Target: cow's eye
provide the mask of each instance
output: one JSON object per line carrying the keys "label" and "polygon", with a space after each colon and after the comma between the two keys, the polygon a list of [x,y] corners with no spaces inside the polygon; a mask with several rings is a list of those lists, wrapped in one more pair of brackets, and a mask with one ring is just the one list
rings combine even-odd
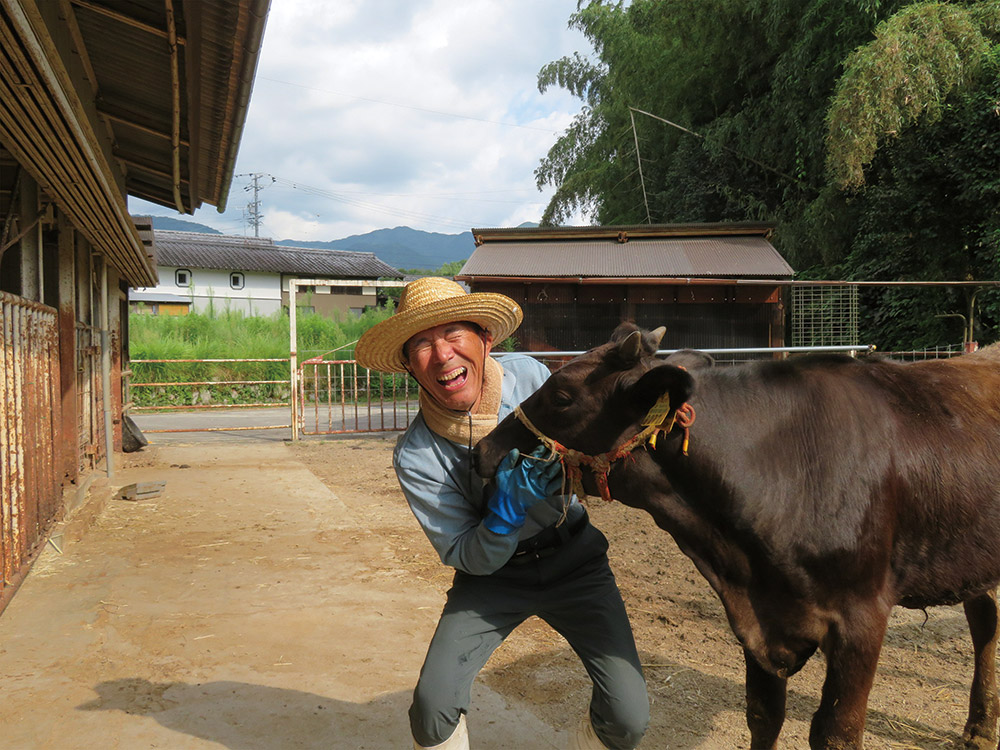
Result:
{"label": "cow's eye", "polygon": [[553,397],[554,404],[558,407],[566,407],[572,405],[574,401],[572,397],[568,393],[561,391],[556,391]]}

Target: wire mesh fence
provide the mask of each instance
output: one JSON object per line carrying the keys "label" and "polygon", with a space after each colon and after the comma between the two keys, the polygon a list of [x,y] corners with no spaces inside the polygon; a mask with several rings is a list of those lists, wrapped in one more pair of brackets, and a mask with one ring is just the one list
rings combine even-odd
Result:
{"label": "wire mesh fence", "polygon": [[944,359],[954,357],[962,354],[966,352],[966,347],[961,344],[950,344],[952,345],[936,346],[918,350],[900,351],[888,351],[880,353],[884,356],[892,359],[911,362],[938,359]]}
{"label": "wire mesh fence", "polygon": [[853,345],[858,343],[859,327],[858,287],[846,285],[824,286],[792,286],[791,317],[792,346],[821,346]]}

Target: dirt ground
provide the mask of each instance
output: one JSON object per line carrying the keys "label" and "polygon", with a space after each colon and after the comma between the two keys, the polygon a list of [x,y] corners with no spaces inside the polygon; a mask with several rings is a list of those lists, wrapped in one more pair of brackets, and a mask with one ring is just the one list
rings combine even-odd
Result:
{"label": "dirt ground", "polygon": [[[116,497],[58,531],[0,620],[0,747],[16,750],[133,750],[137,748],[261,750],[389,750],[409,747],[405,708],[450,580],[407,508],[390,467],[394,435],[297,443],[155,445],[127,457],[116,482],[165,481],[163,495],[133,502]],[[652,725],[641,747],[647,750],[727,750],[746,747],[742,655],[715,595],[669,537],[639,511],[591,500],[591,516],[610,538],[611,559],[632,620],[652,699]],[[924,614],[899,610],[892,621],[869,709],[868,748],[948,748],[960,737],[972,668],[970,644],[960,608],[940,608]],[[469,723],[475,750],[558,750],[587,707],[590,683],[563,639],[538,620],[520,627],[496,653],[476,683]],[[784,748],[804,748],[823,673],[822,658],[816,658],[791,682]]]}
{"label": "dirt ground", "polygon": [[[747,748],[749,735],[745,725],[742,652],[729,628],[716,595],[668,535],[657,528],[645,513],[592,498],[588,501],[593,521],[609,537],[611,562],[631,618],[652,701],[652,722],[643,749]],[[897,608],[890,625],[868,711],[866,749],[911,748],[927,749],[959,746],[972,672],[971,645],[960,606],[914,612]],[[445,592],[450,579],[407,510],[392,473],[390,443],[358,440],[299,444],[295,455],[350,504],[366,505],[371,497],[380,499],[369,517],[369,533],[392,540],[392,558],[384,563]],[[520,703],[552,726],[566,726],[568,717],[580,715],[589,697],[589,683],[581,665],[564,640],[541,621],[531,620],[515,632],[490,661],[479,679],[513,703]],[[821,656],[816,657],[789,684],[788,718],[782,735],[786,748],[807,748],[808,723],[817,706],[825,667]]]}

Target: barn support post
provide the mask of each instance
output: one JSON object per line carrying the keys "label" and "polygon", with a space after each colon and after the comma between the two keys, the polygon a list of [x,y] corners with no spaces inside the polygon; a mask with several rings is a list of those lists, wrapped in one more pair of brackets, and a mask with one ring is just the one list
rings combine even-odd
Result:
{"label": "barn support post", "polygon": [[58,417],[60,438],[57,442],[60,447],[61,476],[74,484],[78,482],[80,461],[79,452],[76,360],[77,356],[76,317],[76,240],[74,230],[64,213],[58,212],[58,271],[59,275],[58,290],[59,377],[60,411]]}
{"label": "barn support post", "polygon": [[101,376],[104,422],[106,472],[109,480],[114,478],[114,439],[112,409],[111,382],[111,340],[109,326],[108,262],[106,257],[101,256],[100,292],[100,330],[101,352]]}
{"label": "barn support post", "polygon": [[38,220],[40,200],[38,184],[27,175],[20,193],[20,204],[18,212],[21,226],[19,235],[20,249],[20,258],[21,296],[27,299],[41,302],[43,299],[41,226]]}

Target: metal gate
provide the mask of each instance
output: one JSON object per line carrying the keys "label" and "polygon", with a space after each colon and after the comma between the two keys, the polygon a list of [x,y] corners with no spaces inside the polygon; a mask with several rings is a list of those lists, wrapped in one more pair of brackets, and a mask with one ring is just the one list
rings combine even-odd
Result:
{"label": "metal gate", "polygon": [[104,456],[104,401],[101,383],[101,350],[100,345],[101,335],[100,328],[76,322],[76,365],[78,424],[78,435],[80,466],[82,472],[93,470]]}
{"label": "metal gate", "polygon": [[0,401],[3,407],[0,411],[0,604],[13,591],[59,511],[60,485],[56,467],[57,445],[56,416],[59,412],[59,354],[57,313],[55,309],[0,291]]}
{"label": "metal gate", "polygon": [[325,360],[320,357],[303,361],[298,370],[295,414],[297,430],[300,434],[315,435],[392,431],[405,429],[418,411],[418,388],[415,380],[407,374],[388,374],[371,371],[359,366],[355,360]]}

